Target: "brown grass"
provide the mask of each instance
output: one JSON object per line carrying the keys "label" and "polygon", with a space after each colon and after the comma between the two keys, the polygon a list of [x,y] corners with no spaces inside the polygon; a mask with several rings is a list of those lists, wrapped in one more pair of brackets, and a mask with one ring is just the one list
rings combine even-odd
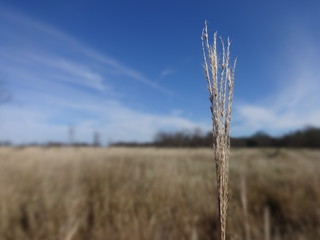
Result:
{"label": "brown grass", "polygon": [[204,66],[205,76],[207,81],[212,119],[213,144],[214,150],[214,157],[216,169],[217,194],[219,213],[219,240],[225,240],[226,236],[227,215],[228,203],[228,165],[230,154],[230,132],[231,116],[234,85],[234,77],[236,62],[236,60],[231,68],[230,63],[230,47],[231,43],[228,38],[226,46],[221,37],[221,54],[217,47],[217,33],[214,34],[212,45],[209,42],[209,38],[207,26],[207,21],[205,24],[202,35],[202,45]]}
{"label": "brown grass", "polygon": [[[136,149],[62,148],[26,148],[22,149],[0,148],[0,239],[7,240],[127,240],[162,239],[166,240],[193,239],[206,240],[218,239],[217,209],[210,202],[216,201],[212,162],[212,149]],[[230,219],[227,224],[232,234],[227,235],[227,239],[245,239],[245,230],[242,223],[243,215],[240,184],[241,174],[245,174],[247,186],[248,221],[251,239],[264,239],[264,209],[269,209],[271,239],[289,240],[300,239],[320,239],[320,191],[319,187],[320,151],[259,149],[240,149],[232,151],[230,169]]]}

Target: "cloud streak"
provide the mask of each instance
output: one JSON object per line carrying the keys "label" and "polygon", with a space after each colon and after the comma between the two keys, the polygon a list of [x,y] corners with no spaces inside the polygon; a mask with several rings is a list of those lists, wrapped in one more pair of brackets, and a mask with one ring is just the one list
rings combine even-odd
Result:
{"label": "cloud streak", "polygon": [[[55,51],[54,47],[58,47],[58,52],[62,49],[70,55],[82,55],[81,59],[86,58],[86,62],[93,62],[97,65],[99,64],[103,68],[111,69],[112,73],[128,77],[129,78],[164,94],[173,95],[175,94],[171,91],[161,86],[157,83],[147,78],[140,72],[121,63],[113,58],[101,54],[91,49],[69,35],[57,29],[13,12],[2,10],[0,10],[0,17],[6,24],[13,25],[13,27],[17,32],[13,31],[11,28],[5,28],[8,30],[2,32],[3,37],[10,38],[19,43],[29,42],[28,48],[31,48],[32,52],[36,52],[39,51],[40,47],[45,48],[46,52],[48,49],[48,45],[50,45],[51,51]],[[33,36],[26,40],[25,36],[29,36],[29,34],[22,37],[21,34],[27,31],[32,32]],[[50,56],[48,52],[42,53],[42,58],[49,58]],[[40,39],[41,41],[35,42]],[[69,62],[72,61],[68,59]]]}
{"label": "cloud streak", "polygon": [[174,69],[170,68],[167,68],[163,70],[160,74],[161,77],[165,77],[169,75],[174,74],[176,71]]}

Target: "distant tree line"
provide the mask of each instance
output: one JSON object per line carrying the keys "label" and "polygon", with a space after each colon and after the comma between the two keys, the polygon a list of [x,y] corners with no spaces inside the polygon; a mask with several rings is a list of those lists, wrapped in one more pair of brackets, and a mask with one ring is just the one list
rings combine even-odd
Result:
{"label": "distant tree line", "polygon": [[[295,148],[299,147],[306,148],[320,148],[320,128],[312,127],[308,127],[301,130],[296,131],[277,137],[273,137],[262,131],[259,131],[251,136],[247,137],[231,137],[231,147],[290,147]],[[154,137],[153,141],[141,143],[142,142],[115,142],[110,144],[110,146],[139,147],[212,147],[213,137],[211,132],[203,133],[199,130],[192,131],[164,132],[158,132]],[[21,146],[31,146],[54,147],[72,146],[73,147],[100,147],[102,146],[100,142],[99,135],[95,133],[92,143],[80,142],[65,143],[63,142],[55,142],[51,141],[46,143],[38,144],[40,143],[32,143],[20,145]],[[14,145],[9,141],[0,141],[0,146],[9,146]]]}
{"label": "distant tree line", "polygon": [[[320,148],[320,128],[312,127],[309,127],[277,137],[271,136],[264,132],[260,131],[248,137],[231,137],[231,146],[234,147],[293,147],[316,148]],[[192,131],[194,132],[181,131],[173,133],[167,132],[158,132],[152,142],[141,143],[135,142],[117,142],[110,145],[114,146],[125,146],[138,147],[143,146],[166,147],[211,147],[213,137],[211,132],[203,134],[198,130]]]}

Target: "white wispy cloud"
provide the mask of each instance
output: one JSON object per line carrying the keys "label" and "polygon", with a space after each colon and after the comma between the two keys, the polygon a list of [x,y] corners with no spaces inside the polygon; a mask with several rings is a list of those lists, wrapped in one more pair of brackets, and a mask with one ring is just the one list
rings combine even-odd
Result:
{"label": "white wispy cloud", "polygon": [[0,139],[9,139],[16,143],[39,142],[45,142],[49,140],[55,141],[68,142],[68,125],[63,122],[59,122],[59,120],[65,118],[68,113],[73,112],[72,122],[70,123],[76,128],[75,140],[89,142],[92,138],[94,131],[99,130],[101,134],[103,143],[114,141],[147,141],[152,140],[155,135],[160,129],[165,130],[181,130],[198,128],[207,130],[207,123],[195,122],[183,117],[172,114],[153,114],[132,109],[117,101],[111,100],[102,101],[100,98],[92,96],[82,100],[74,101],[75,96],[70,96],[70,99],[63,99],[58,96],[55,96],[41,93],[37,93],[35,98],[42,101],[42,105],[34,105],[26,104],[21,106],[13,104],[3,106],[1,110],[2,117],[0,127],[1,135]]}
{"label": "white wispy cloud", "polygon": [[296,32],[289,34],[286,42],[288,49],[274,58],[276,65],[271,66],[270,70],[277,83],[274,91],[271,95],[265,96],[258,102],[249,103],[245,102],[239,103],[235,105],[235,122],[233,130],[236,135],[249,134],[259,130],[264,130],[274,134],[278,134],[307,126],[307,125],[320,126],[320,110],[319,106],[320,100],[320,71],[319,67],[320,57],[320,46],[310,35],[297,27]]}
{"label": "white wispy cloud", "polygon": [[[5,10],[0,10],[0,19],[1,19],[14,26],[15,31],[8,27],[2,31],[1,35],[5,38],[9,38],[14,42],[18,41],[21,45],[30,44],[26,46],[34,52],[41,50],[41,47],[44,48],[50,45],[51,51],[55,52],[57,47],[61,52],[61,49],[68,53],[72,52],[73,55],[80,54],[87,59],[88,62],[93,62],[98,65],[98,63],[115,74],[122,75],[148,86],[153,89],[161,92],[165,94],[174,95],[172,91],[161,86],[157,83],[147,78],[140,72],[121,63],[115,59],[100,53],[86,46],[76,39],[60,30],[11,11]],[[42,57],[47,57],[48,52],[41,53]],[[33,35],[28,34],[24,35],[26,31],[32,32]]]}
{"label": "white wispy cloud", "polygon": [[172,68],[165,68],[162,72],[161,70],[160,76],[163,77],[173,74],[177,71]]}

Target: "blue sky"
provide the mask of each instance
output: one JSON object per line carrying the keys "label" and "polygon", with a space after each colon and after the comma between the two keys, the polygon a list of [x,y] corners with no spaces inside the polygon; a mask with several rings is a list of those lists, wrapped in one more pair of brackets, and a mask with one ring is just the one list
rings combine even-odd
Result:
{"label": "blue sky", "polygon": [[204,20],[208,20],[210,33],[217,31],[223,38],[230,37],[232,41],[231,54],[238,59],[236,71],[234,107],[231,134],[235,136],[249,135],[259,130],[263,130],[272,135],[277,135],[309,125],[320,126],[320,44],[320,2],[316,0],[298,1],[261,1],[237,0],[215,1],[194,0],[178,1],[131,1],[127,0],[113,1],[31,1],[1,0],[0,5],[0,73],[1,87],[12,95],[12,101],[0,106],[0,140],[9,140],[15,143],[58,141],[68,141],[68,126],[75,126],[75,140],[91,142],[94,130],[101,133],[103,143],[114,141],[150,141],[159,130],[171,131],[200,128],[204,131],[210,130],[210,117],[208,95],[202,66],[201,45],[201,36]]}

